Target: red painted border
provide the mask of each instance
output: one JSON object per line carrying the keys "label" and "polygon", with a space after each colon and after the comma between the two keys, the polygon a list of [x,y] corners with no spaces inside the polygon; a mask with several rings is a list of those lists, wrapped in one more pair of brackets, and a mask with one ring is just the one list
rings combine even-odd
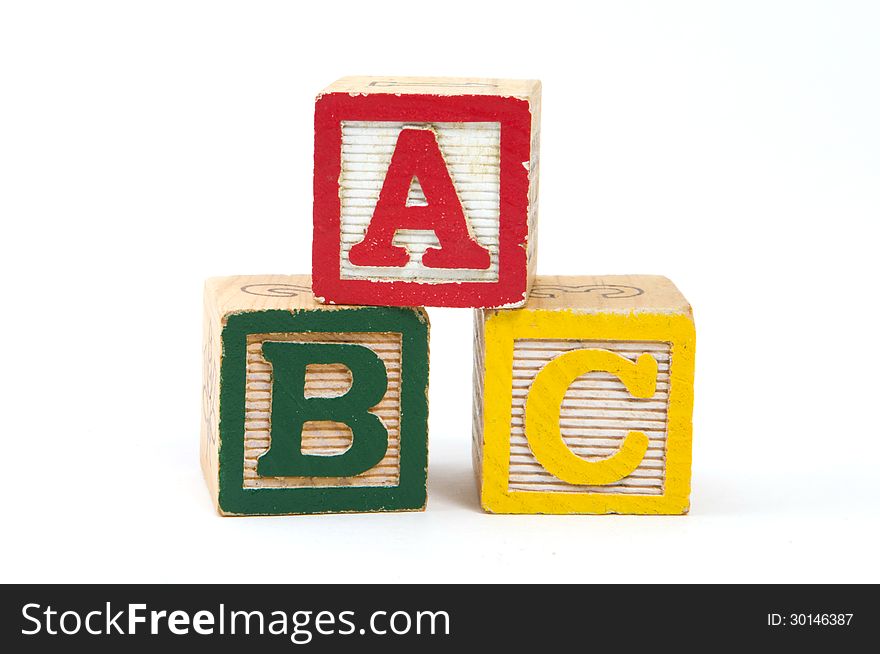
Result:
{"label": "red painted border", "polygon": [[[457,96],[331,93],[322,96],[316,101],[315,116],[314,177],[313,294],[331,303],[399,306],[491,307],[522,303],[527,289],[527,268],[526,243],[528,232],[528,170],[521,163],[530,161],[531,117],[528,101],[511,97],[466,95]],[[464,282],[424,283],[402,281],[342,280],[340,269],[340,202],[338,185],[341,169],[341,120],[433,122],[501,122],[501,142],[499,241],[499,279],[494,282]]]}

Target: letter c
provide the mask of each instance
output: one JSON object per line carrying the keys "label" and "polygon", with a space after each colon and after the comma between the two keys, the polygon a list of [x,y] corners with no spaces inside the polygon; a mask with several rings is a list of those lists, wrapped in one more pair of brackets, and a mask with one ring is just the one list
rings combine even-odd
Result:
{"label": "letter c", "polygon": [[633,396],[647,399],[655,394],[658,363],[650,354],[643,353],[635,363],[613,352],[597,349],[583,349],[564,353],[547,363],[535,377],[526,400],[524,423],[525,434],[533,454],[546,470],[563,481],[577,485],[605,485],[618,481],[631,474],[644,459],[648,446],[648,438],[642,431],[628,431],[619,450],[609,457],[599,460],[586,460],[573,453],[564,442],[559,425],[561,406],[567,390],[578,377],[593,371],[608,372],[618,377]]}

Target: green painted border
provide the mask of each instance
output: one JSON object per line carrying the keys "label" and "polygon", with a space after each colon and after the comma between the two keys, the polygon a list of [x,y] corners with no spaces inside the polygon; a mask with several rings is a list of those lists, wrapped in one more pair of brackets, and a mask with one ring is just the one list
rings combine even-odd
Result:
{"label": "green painted border", "polygon": [[[427,447],[428,324],[426,314],[410,308],[383,307],[365,307],[349,309],[284,311],[271,310],[230,314],[222,333],[223,354],[221,369],[219,479],[219,505],[222,513],[238,515],[269,515],[416,510],[422,509],[426,501]],[[395,487],[266,488],[259,489],[243,488],[246,363],[246,341],[249,334],[279,332],[389,332],[402,334],[401,373],[400,451],[400,484]]]}

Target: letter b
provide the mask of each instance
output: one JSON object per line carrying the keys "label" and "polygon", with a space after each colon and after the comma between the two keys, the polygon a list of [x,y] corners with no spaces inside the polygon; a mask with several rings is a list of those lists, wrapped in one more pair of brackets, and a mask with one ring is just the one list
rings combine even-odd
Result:
{"label": "letter b", "polygon": [[[386,391],[388,382],[384,364],[372,350],[361,345],[340,343],[265,342],[262,347],[264,358],[272,364],[271,447],[258,461],[257,470],[260,477],[341,477],[359,474],[375,466],[385,455],[388,445],[388,433],[380,419],[368,410],[381,400]],[[332,421],[346,424],[352,431],[352,446],[344,452],[335,456],[312,455],[302,453],[302,433],[304,424],[310,421]],[[352,379],[351,387],[345,394],[335,397],[305,397],[306,369],[309,364],[343,364],[350,370]]]}

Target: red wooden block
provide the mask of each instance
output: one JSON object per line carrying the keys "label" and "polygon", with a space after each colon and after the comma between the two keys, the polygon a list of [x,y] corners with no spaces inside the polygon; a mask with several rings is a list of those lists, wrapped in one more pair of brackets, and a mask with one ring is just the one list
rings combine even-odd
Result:
{"label": "red wooden block", "polygon": [[313,290],[319,300],[330,303],[403,306],[512,307],[523,305],[534,276],[541,82],[530,80],[348,77],[335,82],[317,97],[315,115]]}

